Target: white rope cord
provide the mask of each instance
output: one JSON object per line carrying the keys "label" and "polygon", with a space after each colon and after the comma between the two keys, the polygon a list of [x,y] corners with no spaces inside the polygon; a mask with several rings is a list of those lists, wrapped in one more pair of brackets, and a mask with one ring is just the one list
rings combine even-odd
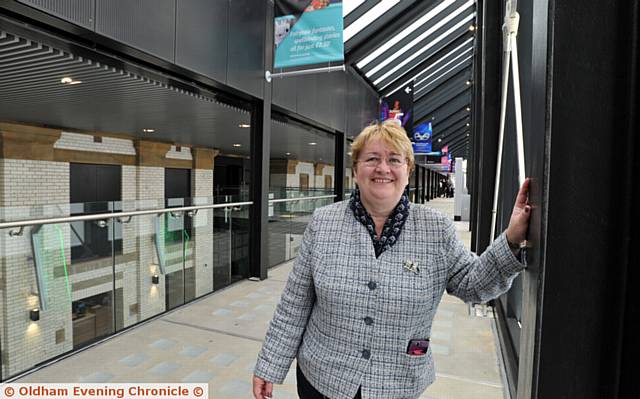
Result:
{"label": "white rope cord", "polygon": [[506,9],[503,27],[503,65],[501,107],[496,170],[492,214],[490,243],[494,240],[495,235],[497,207],[500,184],[500,176],[502,160],[506,114],[508,92],[509,86],[509,73],[511,69],[513,73],[515,114],[517,139],[517,150],[519,175],[519,182],[520,186],[524,183],[525,177],[525,169],[524,148],[521,99],[517,44],[517,35],[519,24],[519,15],[516,10],[516,1],[507,0]]}

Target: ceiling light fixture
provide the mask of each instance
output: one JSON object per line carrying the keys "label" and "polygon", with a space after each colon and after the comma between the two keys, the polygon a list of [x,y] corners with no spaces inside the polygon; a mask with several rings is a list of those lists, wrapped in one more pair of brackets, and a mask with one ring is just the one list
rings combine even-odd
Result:
{"label": "ceiling light fixture", "polygon": [[470,107],[466,107],[466,111],[470,112],[471,110],[471,108]]}
{"label": "ceiling light fixture", "polygon": [[239,124],[238,127],[243,128],[249,128],[252,126],[248,124]]}
{"label": "ceiling light fixture", "polygon": [[466,123],[467,128],[469,125],[470,127],[470,123]]}
{"label": "ceiling light fixture", "polygon": [[438,142],[441,142],[443,140],[440,138],[439,137]]}
{"label": "ceiling light fixture", "polygon": [[239,143],[235,143],[231,145],[234,147],[240,147],[243,145]]}
{"label": "ceiling light fixture", "polygon": [[145,133],[154,133],[155,131],[155,129],[148,128],[144,128],[141,130]]}
{"label": "ceiling light fixture", "polygon": [[286,152],[285,155],[289,156],[292,154],[290,152]]}
{"label": "ceiling light fixture", "polygon": [[314,146],[318,144],[315,142],[309,142],[308,144],[312,146]]}
{"label": "ceiling light fixture", "polygon": [[467,80],[465,83],[467,84],[465,85],[471,85],[472,83],[472,81],[471,80]]}
{"label": "ceiling light fixture", "polygon": [[60,82],[63,84],[68,84],[73,85],[80,84],[83,82],[81,81],[75,80],[70,77],[63,77]]}
{"label": "ceiling light fixture", "polygon": [[476,28],[474,24],[471,24],[469,27],[469,31],[473,32],[474,30],[475,32]]}

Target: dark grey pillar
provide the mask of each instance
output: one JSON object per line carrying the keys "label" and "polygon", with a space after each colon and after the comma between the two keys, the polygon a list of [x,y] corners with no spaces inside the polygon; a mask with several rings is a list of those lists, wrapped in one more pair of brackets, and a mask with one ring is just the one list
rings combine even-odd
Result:
{"label": "dark grey pillar", "polygon": [[334,186],[334,192],[336,196],[334,200],[336,202],[342,201],[344,199],[344,195],[345,165],[344,161],[345,159],[346,135],[342,132],[336,132],[335,137],[335,149]]}
{"label": "dark grey pillar", "polygon": [[[251,230],[250,235],[251,239],[250,250],[251,261],[250,276],[262,279],[267,279],[268,261],[268,206],[271,130],[271,106],[272,84],[264,80],[264,99],[256,101],[252,112],[251,135],[251,171],[252,175],[251,190],[253,203],[250,216]],[[274,39],[273,28],[274,5],[273,1],[265,1],[262,6],[266,7],[265,28],[264,69],[271,70],[273,63],[273,43]]]}

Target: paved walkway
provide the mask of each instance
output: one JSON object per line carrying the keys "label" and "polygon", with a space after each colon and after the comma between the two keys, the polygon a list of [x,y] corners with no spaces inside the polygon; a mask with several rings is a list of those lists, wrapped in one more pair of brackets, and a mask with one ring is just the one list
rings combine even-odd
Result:
{"label": "paved walkway", "polygon": [[[242,281],[102,343],[21,378],[19,382],[209,382],[210,397],[217,399],[251,398],[251,377],[256,356],[291,267],[291,262],[270,270],[268,279],[260,282]],[[466,304],[446,294],[439,307],[432,331],[432,348],[436,362],[437,380],[424,394],[422,398],[437,399],[503,399],[503,384],[497,357],[491,318],[469,317]],[[296,398],[294,366],[283,385],[274,387],[274,398]],[[428,204],[452,216],[453,212],[453,200],[437,199]],[[468,223],[456,222],[460,237],[469,244]]]}

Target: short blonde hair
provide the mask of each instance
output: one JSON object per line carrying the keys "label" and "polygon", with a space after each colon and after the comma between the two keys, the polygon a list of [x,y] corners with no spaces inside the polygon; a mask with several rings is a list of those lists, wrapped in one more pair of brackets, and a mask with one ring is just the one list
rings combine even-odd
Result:
{"label": "short blonde hair", "polygon": [[352,144],[351,148],[352,154],[352,168],[355,170],[358,158],[361,152],[367,143],[373,140],[378,139],[394,151],[405,157],[409,168],[409,175],[413,172],[415,162],[412,144],[405,130],[394,120],[388,120],[381,123],[378,122],[365,128],[356,138]]}

